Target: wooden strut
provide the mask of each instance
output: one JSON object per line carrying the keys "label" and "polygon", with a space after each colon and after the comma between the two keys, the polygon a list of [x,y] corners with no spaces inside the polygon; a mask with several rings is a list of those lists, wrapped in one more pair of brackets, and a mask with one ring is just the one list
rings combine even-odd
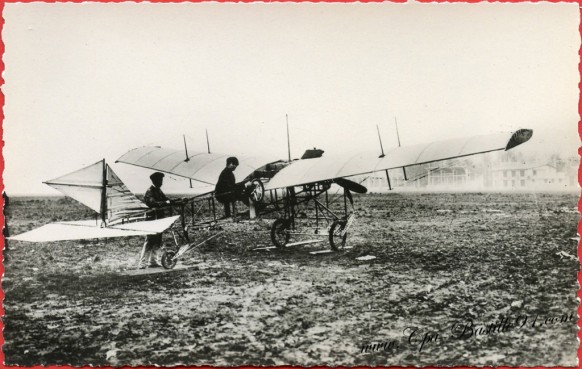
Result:
{"label": "wooden strut", "polygon": [[107,165],[105,161],[105,159],[102,160],[103,168],[102,177],[101,196],[100,213],[102,222],[101,227],[103,227],[106,225],[107,211]]}
{"label": "wooden strut", "polygon": [[[318,203],[319,202],[315,201],[316,221],[316,229],[319,229],[319,208]],[[316,190],[314,189],[312,189],[314,195],[316,192]],[[311,192],[310,190],[310,194],[311,196]],[[315,196],[314,199],[315,200]]]}
{"label": "wooden strut", "polygon": [[184,255],[184,254],[209,241],[214,238],[215,238],[224,233],[226,231],[222,231],[218,233],[213,235],[199,243],[194,245],[193,243],[184,246],[177,251],[175,258],[176,260],[180,257]]}
{"label": "wooden strut", "polygon": [[[181,205],[182,212],[183,210],[182,216],[186,217],[187,215],[191,216],[188,222],[184,221],[184,224],[188,223],[188,225],[194,227],[198,227],[198,223],[202,224],[216,221],[216,211],[214,203],[214,198],[211,196],[205,196],[199,199],[197,198],[191,198]],[[209,215],[211,218],[211,220],[205,220],[204,215],[200,215],[200,214],[207,211],[211,213]],[[198,218],[200,218],[198,222],[197,221]]]}
{"label": "wooden strut", "polygon": [[398,143],[398,147],[401,147],[401,143],[400,141],[398,127],[397,123],[397,119],[395,116],[395,124],[397,137]]}
{"label": "wooden strut", "polygon": [[287,134],[288,152],[288,157],[289,163],[291,160],[290,141],[289,128],[288,113],[287,115],[286,113],[286,120]]}
{"label": "wooden strut", "polygon": [[[377,124],[377,129],[379,141],[380,143],[381,153],[380,158],[386,157],[385,156],[385,154],[383,148],[381,137],[378,125]],[[388,170],[386,168],[385,172],[387,180],[387,182],[389,190],[392,190],[389,174]]]}
{"label": "wooden strut", "polygon": [[[296,214],[299,209],[298,206],[313,201],[316,213],[316,218],[314,218],[318,227],[320,216],[329,219],[326,214],[326,213],[330,215],[335,219],[339,219],[341,218],[329,208],[328,191],[319,188],[315,188],[296,193],[292,187],[287,187],[287,195],[284,200],[285,202],[284,209],[285,213],[284,217],[291,221],[292,229],[295,230],[295,222]],[[323,194],[325,192],[326,198],[326,206],[318,200],[319,195]],[[347,216],[347,199],[344,192],[344,211]],[[301,194],[305,194],[305,196],[297,196]]]}
{"label": "wooden strut", "polygon": [[[396,116],[395,119],[395,125],[397,137],[398,143],[398,147],[401,147],[401,143],[400,141],[398,128]],[[408,181],[407,174],[404,166],[401,168],[403,169],[403,173],[405,181]]]}
{"label": "wooden strut", "polygon": [[[290,234],[297,235],[305,234],[306,235],[311,235],[311,233],[304,233],[296,232],[296,226],[295,221],[298,210],[298,205],[312,201],[315,207],[316,219],[316,234],[319,234],[319,221],[320,213],[326,220],[330,221],[325,212],[327,212],[337,220],[341,219],[318,200],[318,196],[325,192],[326,196],[326,204],[328,199],[327,200],[328,189],[320,188],[317,183],[313,188],[304,188],[302,192],[296,193],[295,192],[293,187],[287,187],[287,194],[285,206],[285,218],[290,220]],[[349,198],[351,206],[353,207],[353,203],[348,190],[344,189],[343,197],[344,201],[344,219],[347,219],[349,225],[353,219],[353,215],[347,218],[347,203]],[[286,247],[321,242],[321,240],[311,240],[307,241],[300,241],[286,245]],[[302,193],[306,195],[299,201],[296,196]]]}
{"label": "wooden strut", "polygon": [[183,161],[188,162],[189,160],[189,158],[187,149],[187,145],[185,137],[185,134],[183,134],[183,139],[185,151],[185,160]]}
{"label": "wooden strut", "polygon": [[[185,155],[186,157],[184,161],[187,162],[190,160],[189,157],[187,149],[187,145],[185,137],[185,134],[183,134],[183,138],[185,151]],[[189,182],[190,188],[194,188],[193,187],[192,179],[190,177]]]}

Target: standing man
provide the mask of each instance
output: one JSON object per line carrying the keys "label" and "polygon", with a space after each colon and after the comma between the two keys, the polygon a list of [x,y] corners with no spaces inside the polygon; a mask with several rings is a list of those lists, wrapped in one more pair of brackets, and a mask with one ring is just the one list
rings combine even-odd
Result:
{"label": "standing man", "polygon": [[231,204],[238,200],[239,200],[249,206],[249,201],[248,197],[244,195],[244,191],[237,187],[234,172],[239,164],[237,157],[229,157],[226,161],[226,168],[221,173],[215,188],[215,196],[218,201],[223,204],[225,213],[224,218],[227,218],[231,216]]}
{"label": "standing man", "polygon": [[[150,177],[152,185],[146,192],[144,199],[147,206],[151,209],[157,209],[148,213],[147,219],[149,220],[165,218],[165,213],[163,207],[171,204],[171,202],[162,191],[161,187],[163,183],[164,174],[160,172],[155,172]],[[147,235],[140,257],[139,264],[139,269],[144,269],[148,267],[156,267],[160,266],[157,261],[157,254],[162,244],[162,232],[154,235]]]}

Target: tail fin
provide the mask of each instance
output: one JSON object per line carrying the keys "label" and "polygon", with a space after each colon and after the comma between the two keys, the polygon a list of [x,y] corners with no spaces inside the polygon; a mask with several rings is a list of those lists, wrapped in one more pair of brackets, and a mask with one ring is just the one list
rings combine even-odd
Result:
{"label": "tail fin", "polygon": [[[61,192],[65,195],[76,200],[90,208],[101,215],[104,220],[108,223],[114,222],[121,219],[143,214],[148,208],[145,204],[138,199],[126,186],[109,166],[102,160],[91,165],[65,175],[45,182],[45,183]],[[105,165],[106,170],[103,170],[103,165]],[[103,176],[106,176],[105,181]]]}

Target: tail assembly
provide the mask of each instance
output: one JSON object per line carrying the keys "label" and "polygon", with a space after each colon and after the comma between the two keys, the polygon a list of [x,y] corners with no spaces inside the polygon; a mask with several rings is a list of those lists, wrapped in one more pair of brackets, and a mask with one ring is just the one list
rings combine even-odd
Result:
{"label": "tail assembly", "polygon": [[151,221],[145,221],[145,215],[149,208],[134,195],[106,163],[104,159],[89,166],[46,182],[45,183],[61,192],[67,196],[76,200],[98,213],[101,220],[100,224],[93,220],[71,221],[51,223],[16,236],[9,238],[15,240],[33,242],[45,242],[71,240],[99,238],[107,238],[146,235],[160,233],[170,227],[179,216],[175,216]]}
{"label": "tail assembly", "polygon": [[80,202],[97,212],[104,224],[113,224],[123,219],[132,220],[135,215],[143,215],[149,208],[135,196],[126,186],[111,168],[104,159],[91,165],[76,171],[54,179],[44,182],[48,185],[56,189],[66,195]]}

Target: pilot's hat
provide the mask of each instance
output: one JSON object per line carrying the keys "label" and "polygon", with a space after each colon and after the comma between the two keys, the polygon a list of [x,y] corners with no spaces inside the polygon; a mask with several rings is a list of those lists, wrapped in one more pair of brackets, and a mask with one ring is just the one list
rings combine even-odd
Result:
{"label": "pilot's hat", "polygon": [[165,174],[160,172],[156,172],[150,175],[150,178],[153,182],[156,179],[160,179],[164,178]]}

